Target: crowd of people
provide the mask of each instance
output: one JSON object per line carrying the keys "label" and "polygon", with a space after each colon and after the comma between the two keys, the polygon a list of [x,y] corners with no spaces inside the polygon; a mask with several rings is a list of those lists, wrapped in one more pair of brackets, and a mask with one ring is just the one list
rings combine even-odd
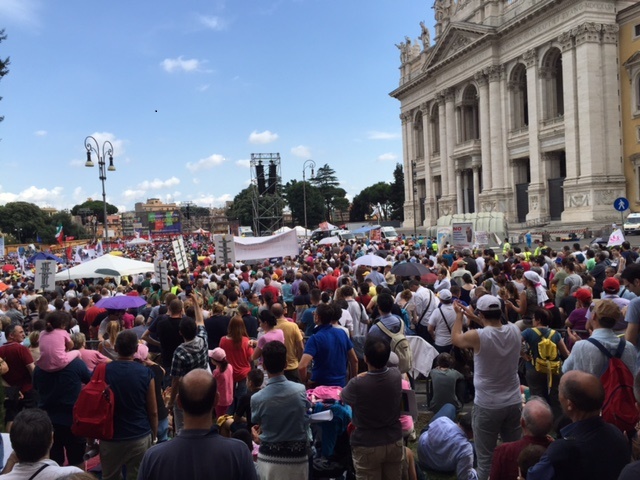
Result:
{"label": "crowd of people", "polygon": [[[13,451],[0,478],[85,478],[86,458],[98,453],[102,479],[169,478],[335,478],[343,474],[359,479],[419,479],[429,472],[451,473],[465,479],[638,479],[640,452],[636,447],[633,395],[640,406],[639,341],[640,329],[640,258],[627,241],[619,247],[567,246],[555,251],[538,241],[534,247],[454,248],[425,237],[405,237],[393,242],[348,241],[329,245],[303,244],[298,256],[267,260],[257,264],[217,263],[211,243],[192,238],[186,242],[192,256],[189,270],[178,271],[170,242],[121,249],[124,256],[147,261],[160,257],[169,261],[170,291],[151,273],[118,278],[77,279],[57,283],[54,292],[36,291],[32,280],[18,271],[7,273],[0,299],[0,394],[5,397],[0,422],[10,436]],[[114,437],[100,440],[77,437],[72,430],[74,404],[96,368],[106,368],[106,381],[115,395]],[[430,422],[418,432],[407,401],[424,379],[428,391],[424,407],[433,413]],[[142,307],[114,310],[99,307],[101,300],[118,296],[140,296]],[[626,397],[609,389],[613,366],[628,391]],[[630,418],[612,420],[610,400]]]}

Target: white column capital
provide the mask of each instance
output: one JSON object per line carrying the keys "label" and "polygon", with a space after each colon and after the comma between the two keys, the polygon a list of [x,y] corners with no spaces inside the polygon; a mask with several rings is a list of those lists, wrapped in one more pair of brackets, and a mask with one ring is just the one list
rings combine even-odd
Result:
{"label": "white column capital", "polygon": [[531,68],[535,66],[538,58],[538,54],[536,49],[530,49],[524,53],[522,57],[525,64],[527,68]]}
{"label": "white column capital", "polygon": [[558,36],[558,41],[561,45],[561,50],[563,53],[573,48],[573,41],[574,35],[573,31],[569,32],[564,32]]}

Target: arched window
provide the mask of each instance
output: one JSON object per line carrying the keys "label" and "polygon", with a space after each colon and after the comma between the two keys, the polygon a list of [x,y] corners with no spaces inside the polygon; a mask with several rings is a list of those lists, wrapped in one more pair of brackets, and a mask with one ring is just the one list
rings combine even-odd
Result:
{"label": "arched window", "polygon": [[511,121],[512,129],[517,130],[522,129],[527,127],[529,122],[528,113],[528,104],[527,75],[525,65],[519,63],[513,68],[508,86],[510,91],[511,105]]}
{"label": "arched window", "polygon": [[415,156],[417,158],[424,158],[424,138],[423,117],[422,112],[418,111],[414,119],[414,134]]}
{"label": "arched window", "polygon": [[554,47],[549,50],[544,57],[543,63],[540,71],[540,75],[543,80],[543,99],[545,106],[544,111],[545,119],[552,119],[558,117],[563,116],[564,112],[563,84],[562,57],[560,50]]}
{"label": "arched window", "polygon": [[439,109],[440,107],[438,103],[435,103],[431,111],[430,119],[431,133],[431,144],[432,148],[431,150],[432,154],[440,154],[440,120]]}
{"label": "arched window", "polygon": [[463,142],[480,138],[479,137],[479,118],[478,93],[474,85],[470,85],[465,88],[463,93],[460,105],[460,132],[459,139]]}

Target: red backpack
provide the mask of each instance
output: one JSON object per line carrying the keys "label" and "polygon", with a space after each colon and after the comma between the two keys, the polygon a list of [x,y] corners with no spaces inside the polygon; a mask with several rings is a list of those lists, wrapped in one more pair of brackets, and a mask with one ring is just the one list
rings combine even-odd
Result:
{"label": "red backpack", "polygon": [[106,382],[106,364],[102,363],[97,366],[90,382],[83,387],[73,408],[73,423],[71,427],[72,433],[77,436],[103,440],[111,440],[114,433],[114,417],[115,399],[113,391]]}
{"label": "red backpack", "polygon": [[635,433],[635,427],[639,419],[639,414],[635,404],[635,399],[633,390],[634,380],[633,374],[621,359],[626,343],[625,339],[621,338],[616,351],[613,355],[599,342],[592,338],[586,339],[598,348],[608,359],[608,366],[600,378],[605,391],[605,399],[602,410],[602,416],[605,421],[616,426],[623,432],[630,434]]}

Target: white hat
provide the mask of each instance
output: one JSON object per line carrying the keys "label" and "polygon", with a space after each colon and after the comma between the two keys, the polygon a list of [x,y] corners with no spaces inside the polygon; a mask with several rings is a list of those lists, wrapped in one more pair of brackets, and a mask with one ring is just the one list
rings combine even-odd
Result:
{"label": "white hat", "polygon": [[493,295],[485,294],[478,299],[477,304],[477,309],[481,311],[486,311],[484,312],[492,311],[501,310],[501,304],[499,299]]}
{"label": "white hat", "polygon": [[452,299],[452,295],[449,289],[443,289],[438,293],[438,297],[439,299],[444,301],[448,301]]}

